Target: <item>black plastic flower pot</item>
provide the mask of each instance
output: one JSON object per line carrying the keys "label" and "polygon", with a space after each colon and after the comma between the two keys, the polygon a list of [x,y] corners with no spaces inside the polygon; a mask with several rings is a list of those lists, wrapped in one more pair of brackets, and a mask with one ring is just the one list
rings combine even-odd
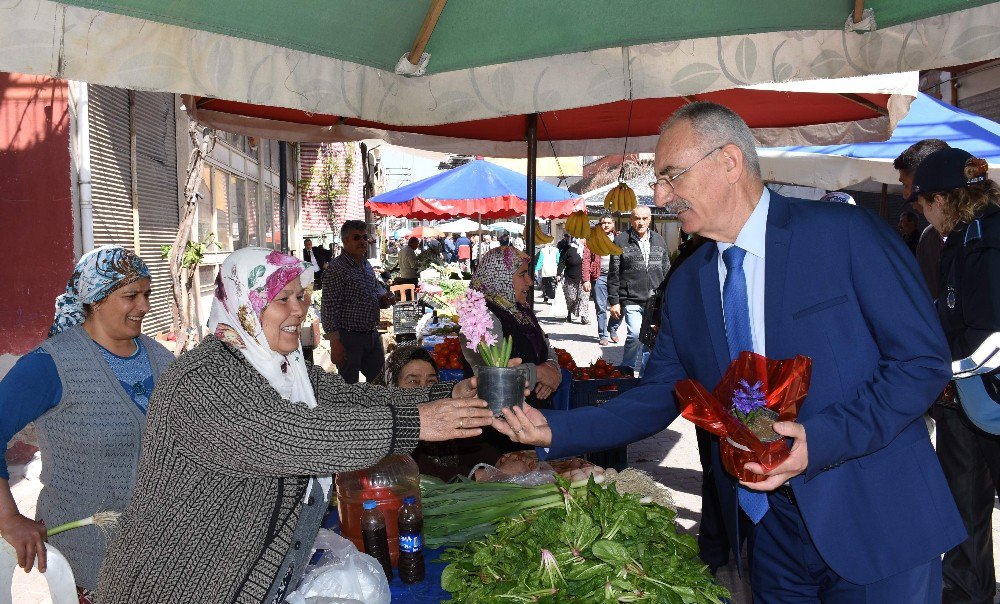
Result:
{"label": "black plastic flower pot", "polygon": [[490,409],[496,417],[502,417],[502,410],[524,403],[524,391],[527,379],[527,371],[521,368],[482,366],[478,366],[476,370],[478,381],[478,397],[488,402]]}

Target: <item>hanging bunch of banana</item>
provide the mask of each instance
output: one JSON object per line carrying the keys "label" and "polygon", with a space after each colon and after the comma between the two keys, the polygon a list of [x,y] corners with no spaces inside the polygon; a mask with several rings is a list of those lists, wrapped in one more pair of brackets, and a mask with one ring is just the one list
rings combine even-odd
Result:
{"label": "hanging bunch of banana", "polygon": [[618,185],[609,190],[604,201],[605,208],[615,212],[629,212],[637,206],[637,199],[633,190],[624,181],[620,181]]}
{"label": "hanging bunch of banana", "polygon": [[587,248],[594,254],[599,256],[614,255],[619,255],[623,253],[622,249],[612,241],[599,225],[595,225],[590,231],[586,239]]}
{"label": "hanging bunch of banana", "polygon": [[[554,237],[545,233],[544,233],[537,218],[534,222],[534,236],[536,244],[542,245],[550,243],[554,240]],[[527,240],[528,234],[528,225],[526,224],[523,231],[523,236],[525,240]]]}
{"label": "hanging bunch of banana", "polygon": [[585,210],[580,210],[570,215],[566,223],[566,231],[574,238],[583,238],[587,237],[590,231],[589,217]]}

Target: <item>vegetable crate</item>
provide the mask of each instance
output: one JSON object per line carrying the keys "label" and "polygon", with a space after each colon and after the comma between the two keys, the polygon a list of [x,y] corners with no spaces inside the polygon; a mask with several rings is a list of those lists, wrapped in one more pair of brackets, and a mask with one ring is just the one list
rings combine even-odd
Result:
{"label": "vegetable crate", "polygon": [[464,371],[460,369],[439,369],[439,381],[460,381],[464,379]]}
{"label": "vegetable crate", "polygon": [[[639,384],[639,380],[632,377],[580,380],[573,380],[570,396],[570,409],[588,406],[600,406],[616,396]],[[628,466],[627,445],[616,448],[589,453],[584,457],[590,462],[603,467],[624,470]],[[634,374],[633,369],[624,365],[617,368],[623,375],[630,376]]]}
{"label": "vegetable crate", "polygon": [[403,334],[411,336],[414,340],[417,332],[417,324],[424,314],[423,308],[416,302],[398,302],[393,307],[393,329],[394,335],[398,336]]}

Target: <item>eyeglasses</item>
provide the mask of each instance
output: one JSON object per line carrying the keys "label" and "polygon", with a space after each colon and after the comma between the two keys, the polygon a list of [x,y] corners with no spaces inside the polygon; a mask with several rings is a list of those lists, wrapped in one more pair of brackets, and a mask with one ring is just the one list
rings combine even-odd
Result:
{"label": "eyeglasses", "polygon": [[656,180],[648,183],[649,188],[656,193],[657,189],[665,187],[664,192],[673,191],[675,181],[695,167],[699,163],[714,153],[722,149],[726,145],[722,145],[714,148],[693,163],[687,168],[672,176],[666,175],[662,176]]}

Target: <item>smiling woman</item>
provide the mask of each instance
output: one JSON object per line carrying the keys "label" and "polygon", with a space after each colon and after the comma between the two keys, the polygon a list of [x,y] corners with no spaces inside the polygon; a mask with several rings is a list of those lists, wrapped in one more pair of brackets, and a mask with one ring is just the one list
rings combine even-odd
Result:
{"label": "smiling woman", "polygon": [[[56,314],[49,338],[35,350],[23,356],[0,383],[0,442],[5,442],[30,422],[35,422],[44,463],[42,478],[44,486],[37,505],[36,522],[20,514],[10,492],[6,463],[0,458],[0,534],[16,549],[20,566],[30,568],[37,556],[39,568],[44,571],[46,526],[52,527],[104,511],[121,511],[129,498],[138,461],[146,411],[153,385],[174,357],[163,346],[140,334],[143,319],[149,309],[150,273],[142,259],[120,246],[105,246],[84,255],[77,264],[64,292],[56,301]],[[51,537],[50,541],[66,556],[81,592],[96,588],[97,574],[107,546],[105,534],[89,526]],[[82,602],[90,595],[81,593]]]}
{"label": "smiling woman", "polygon": [[[307,307],[302,285],[312,283],[312,265],[278,252],[260,248],[243,248],[230,255],[220,268],[209,324],[213,334],[176,362],[152,398],[148,426],[134,494],[120,521],[120,537],[112,543],[100,577],[99,599],[103,604],[157,601],[212,602],[280,602],[300,581],[327,505],[332,473],[368,468],[387,455],[411,452],[419,439],[435,441],[476,436],[491,422],[491,414],[477,398],[471,382],[433,384],[408,390],[364,384],[346,384],[342,378],[305,362],[299,347],[299,328]],[[213,569],[213,574],[192,574],[194,567]]]}

